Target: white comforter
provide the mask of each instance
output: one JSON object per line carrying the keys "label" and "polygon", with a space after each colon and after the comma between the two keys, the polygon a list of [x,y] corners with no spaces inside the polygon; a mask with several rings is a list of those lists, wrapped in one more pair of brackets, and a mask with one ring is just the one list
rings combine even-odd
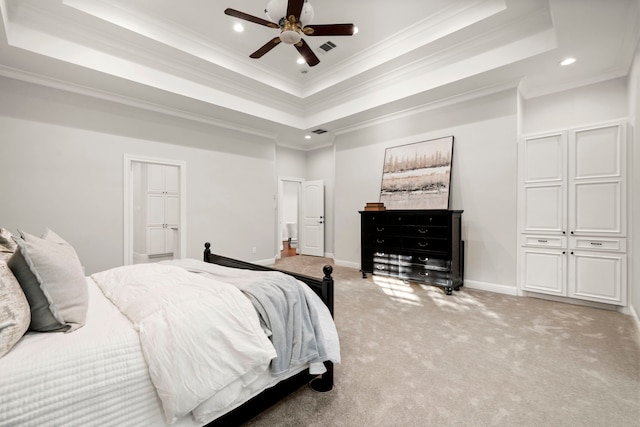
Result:
{"label": "white comforter", "polygon": [[156,264],[142,264],[116,268],[91,275],[103,292],[138,329],[143,350],[151,378],[158,392],[168,423],[172,422],[191,411],[218,391],[233,383],[251,384],[259,374],[265,371],[276,354],[273,346],[262,330],[258,316],[250,301],[234,286],[194,274],[175,266]]}

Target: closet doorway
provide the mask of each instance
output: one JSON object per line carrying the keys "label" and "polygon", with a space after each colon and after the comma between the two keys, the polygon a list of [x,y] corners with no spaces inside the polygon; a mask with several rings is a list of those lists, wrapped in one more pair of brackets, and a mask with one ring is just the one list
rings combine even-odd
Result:
{"label": "closet doorway", "polygon": [[124,166],[125,175],[124,226],[124,265],[153,262],[185,257],[186,239],[185,202],[186,164],[180,161],[150,158],[125,155]]}
{"label": "closet doorway", "polygon": [[324,184],[322,180],[308,181],[297,178],[287,178],[279,177],[278,215],[278,226],[279,246],[278,257],[289,256],[297,254],[316,256],[324,256]]}
{"label": "closet doorway", "polygon": [[305,180],[297,178],[285,178],[281,177],[279,180],[279,199],[278,207],[279,217],[278,226],[279,257],[293,256],[298,254],[298,234],[299,212],[299,204],[301,189],[301,183]]}

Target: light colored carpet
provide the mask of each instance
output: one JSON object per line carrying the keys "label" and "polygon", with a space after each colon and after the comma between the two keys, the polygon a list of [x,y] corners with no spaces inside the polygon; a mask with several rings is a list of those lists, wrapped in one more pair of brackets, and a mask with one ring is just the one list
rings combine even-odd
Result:
{"label": "light colored carpet", "polygon": [[[335,292],[335,319],[341,341],[342,363],[335,366],[335,388],[329,393],[317,393],[304,387],[246,424],[252,426],[616,426],[640,426],[640,341],[632,318],[617,312],[529,298],[509,296],[463,288],[449,297],[439,288],[369,277],[364,280],[358,270],[334,266]],[[279,260],[275,267],[321,277],[321,267],[332,260],[314,257],[297,256]]]}

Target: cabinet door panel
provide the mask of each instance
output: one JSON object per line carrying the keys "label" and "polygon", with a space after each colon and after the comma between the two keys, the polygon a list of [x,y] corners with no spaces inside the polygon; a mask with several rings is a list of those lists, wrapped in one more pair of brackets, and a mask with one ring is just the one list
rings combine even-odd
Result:
{"label": "cabinet door panel", "polygon": [[164,216],[165,224],[172,225],[177,225],[179,220],[179,208],[180,200],[179,196],[175,195],[166,195],[164,203]]}
{"label": "cabinet door panel", "polygon": [[179,193],[180,186],[179,179],[179,167],[175,166],[164,166],[164,188],[167,193],[175,194]]}
{"label": "cabinet door panel", "polygon": [[566,296],[566,254],[564,251],[526,248],[521,249],[521,281],[523,290],[563,296]]}
{"label": "cabinet door panel", "polygon": [[165,239],[166,229],[162,227],[148,227],[148,252],[150,255],[157,254],[165,253]]}
{"label": "cabinet door panel", "polygon": [[571,228],[572,234],[598,234],[602,233],[618,235],[622,233],[622,222],[623,216],[621,210],[622,206],[621,199],[621,182],[581,182],[575,184],[572,202],[572,209],[574,212]]}
{"label": "cabinet door panel", "polygon": [[155,164],[146,164],[147,172],[147,192],[161,193],[165,190],[164,181],[163,169],[163,165]]}
{"label": "cabinet door panel", "polygon": [[576,252],[571,253],[570,264],[570,296],[587,300],[624,305],[626,304],[626,294],[625,290],[626,278],[626,254],[620,254],[589,252]]}
{"label": "cabinet door panel", "polygon": [[548,185],[539,185],[526,187],[524,190],[523,224],[523,232],[532,233],[563,233],[565,225],[565,210],[564,185],[560,183],[552,183]]}
{"label": "cabinet door panel", "polygon": [[147,194],[147,225],[161,225],[165,223],[164,200],[164,196],[161,194]]}
{"label": "cabinet door panel", "polygon": [[569,181],[570,185],[569,210],[569,230],[578,235],[609,235],[621,237],[626,234],[626,129],[622,123],[572,131],[569,138]]}
{"label": "cabinet door panel", "polygon": [[575,162],[574,177],[576,179],[611,177],[620,177],[622,173],[622,158],[621,156],[622,144],[619,125],[576,131],[572,143],[572,158]]}
{"label": "cabinet door panel", "polygon": [[525,184],[543,181],[563,181],[565,176],[565,138],[563,133],[538,137],[534,137],[525,139],[522,147],[524,159],[523,166],[523,180]]}

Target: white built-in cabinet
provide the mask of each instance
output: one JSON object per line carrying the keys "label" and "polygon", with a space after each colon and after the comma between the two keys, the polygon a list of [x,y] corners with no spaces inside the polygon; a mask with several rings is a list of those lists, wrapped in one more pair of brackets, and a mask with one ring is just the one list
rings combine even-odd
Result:
{"label": "white built-in cabinet", "polygon": [[176,166],[156,164],[146,164],[146,205],[147,255],[171,254],[174,250],[174,236],[178,229],[180,201],[179,191],[180,187],[179,180],[179,168]]}
{"label": "white built-in cabinet", "polygon": [[519,219],[519,288],[523,291],[625,306],[627,297],[627,125],[623,120],[609,123],[525,136],[519,141]]}

